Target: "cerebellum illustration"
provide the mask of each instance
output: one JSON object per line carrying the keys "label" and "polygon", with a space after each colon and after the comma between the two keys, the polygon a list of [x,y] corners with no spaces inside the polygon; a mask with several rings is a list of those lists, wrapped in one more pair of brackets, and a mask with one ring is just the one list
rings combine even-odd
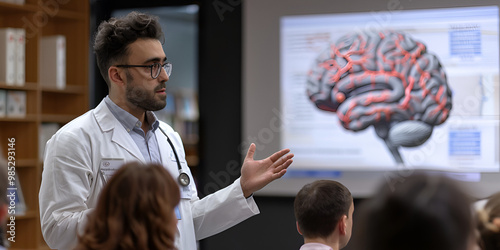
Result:
{"label": "cerebellum illustration", "polygon": [[318,109],[335,113],[344,128],[354,132],[362,131],[370,126],[374,127],[377,136],[383,140],[397,163],[404,163],[399,152],[399,147],[416,147],[421,145],[431,136],[434,126],[440,125],[446,121],[452,108],[452,93],[447,81],[446,73],[439,60],[431,51],[427,51],[425,42],[416,40],[406,33],[389,30],[375,32],[355,32],[344,35],[336,41],[329,44],[327,48],[318,55],[312,65],[307,77],[307,94]]}

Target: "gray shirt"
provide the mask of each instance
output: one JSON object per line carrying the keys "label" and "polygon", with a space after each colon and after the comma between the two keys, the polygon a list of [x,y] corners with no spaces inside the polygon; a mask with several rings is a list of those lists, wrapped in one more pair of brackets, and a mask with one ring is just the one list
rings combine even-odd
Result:
{"label": "gray shirt", "polygon": [[161,157],[159,152],[159,148],[156,137],[155,132],[159,126],[159,122],[157,118],[154,113],[150,111],[146,111],[146,118],[151,125],[147,133],[145,134],[141,127],[142,123],[134,116],[123,109],[117,105],[107,96],[106,96],[104,100],[107,106],[116,119],[121,123],[132,138],[140,150],[146,162],[150,162],[154,163],[161,164]]}

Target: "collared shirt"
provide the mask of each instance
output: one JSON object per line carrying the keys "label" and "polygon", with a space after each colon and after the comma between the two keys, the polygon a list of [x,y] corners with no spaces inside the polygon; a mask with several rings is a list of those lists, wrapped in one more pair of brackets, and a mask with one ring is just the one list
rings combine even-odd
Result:
{"label": "collared shirt", "polygon": [[159,122],[154,113],[150,111],[146,111],[146,119],[150,122],[150,127],[147,133],[145,134],[141,127],[142,123],[134,116],[123,109],[117,105],[107,96],[106,96],[104,100],[107,106],[116,119],[121,123],[132,138],[140,150],[146,162],[151,162],[161,164],[161,158],[158,144],[155,133],[159,126]]}
{"label": "collared shirt", "polygon": [[320,243],[307,243],[303,245],[302,245],[300,249],[301,250],[334,250],[331,247]]}

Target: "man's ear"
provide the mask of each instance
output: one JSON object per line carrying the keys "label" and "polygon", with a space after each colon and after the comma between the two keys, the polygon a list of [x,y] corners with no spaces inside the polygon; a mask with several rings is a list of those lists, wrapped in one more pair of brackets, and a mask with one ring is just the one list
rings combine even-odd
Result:
{"label": "man's ear", "polygon": [[347,223],[347,215],[343,215],[340,219],[338,223],[339,234],[342,235],[346,235]]}
{"label": "man's ear", "polygon": [[297,221],[296,222],[296,227],[299,234],[302,235],[302,233],[301,233],[299,225]]}
{"label": "man's ear", "polygon": [[125,83],[122,75],[123,71],[119,69],[119,68],[115,66],[111,66],[108,70],[108,76],[111,82],[115,83],[119,85],[125,85]]}

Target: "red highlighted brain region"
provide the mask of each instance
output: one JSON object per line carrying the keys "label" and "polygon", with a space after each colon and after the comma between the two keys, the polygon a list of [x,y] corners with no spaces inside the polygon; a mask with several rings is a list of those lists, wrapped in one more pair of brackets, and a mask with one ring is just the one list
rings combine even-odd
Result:
{"label": "red highlighted brain region", "polygon": [[352,131],[360,131],[374,124],[377,133],[381,138],[388,139],[391,128],[404,121],[410,121],[409,130],[425,128],[427,135],[415,139],[421,144],[429,137],[433,126],[446,122],[452,106],[451,91],[448,85],[445,72],[436,56],[427,52],[425,44],[415,40],[409,35],[401,32],[389,31],[381,31],[377,33],[351,33],[344,36],[329,45],[327,49],[318,55],[308,75],[307,86],[307,93],[311,101],[320,109],[336,113],[343,127]]}

